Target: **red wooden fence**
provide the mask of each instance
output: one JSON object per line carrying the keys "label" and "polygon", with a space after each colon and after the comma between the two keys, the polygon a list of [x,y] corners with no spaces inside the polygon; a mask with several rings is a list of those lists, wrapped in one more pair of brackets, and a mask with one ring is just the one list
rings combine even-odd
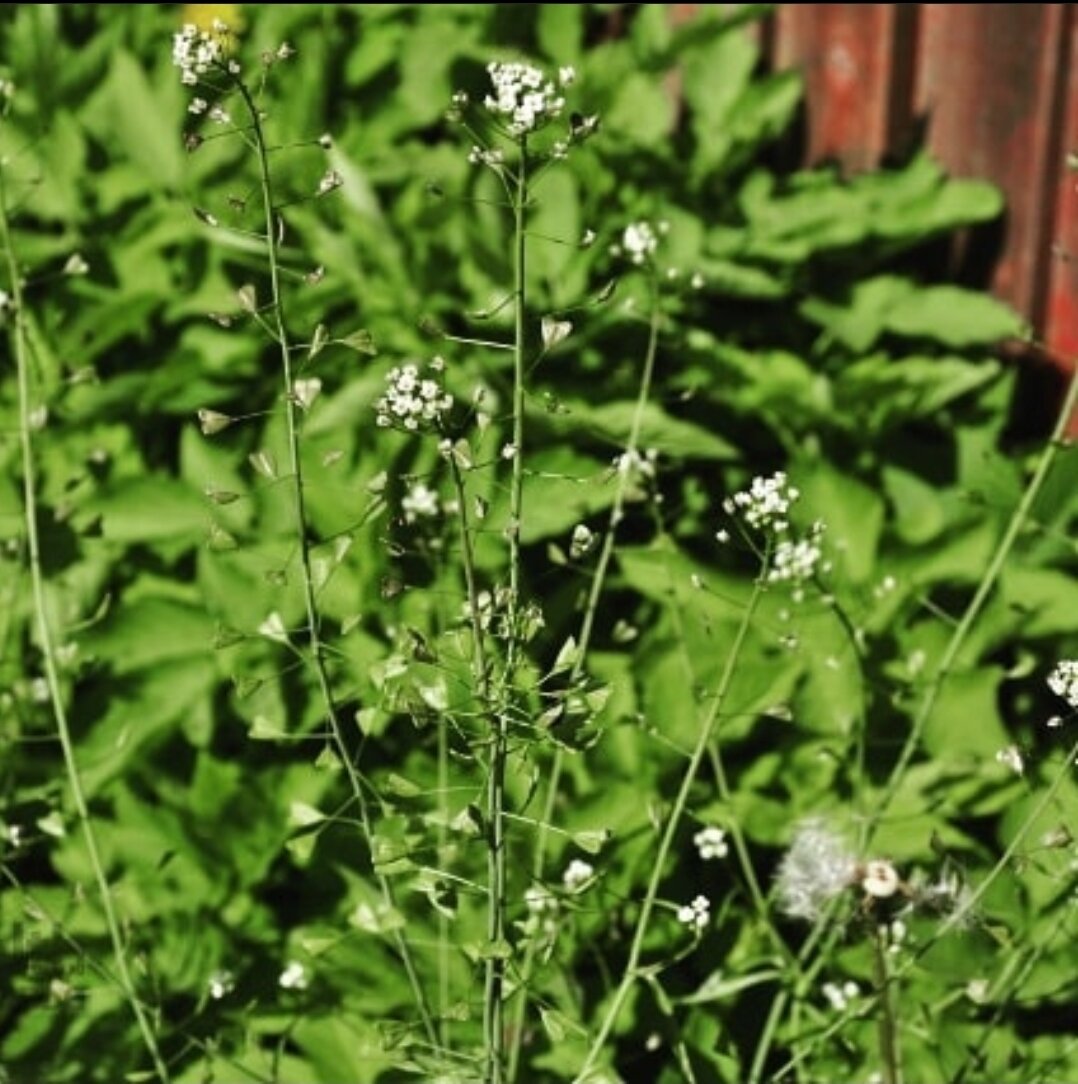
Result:
{"label": "red wooden fence", "polygon": [[[992,272],[991,290],[1026,316],[1048,356],[1066,370],[1078,360],[1078,170],[1068,168],[1068,154],[1078,154],[1078,4],[779,4],[764,30],[769,64],[778,69],[800,68],[806,84],[806,162],[835,159],[850,171],[872,168],[890,153],[902,154],[921,136],[950,174],[991,180],[1003,190],[1007,204],[1002,250]],[[672,5],[674,18],[688,19],[701,5]]]}

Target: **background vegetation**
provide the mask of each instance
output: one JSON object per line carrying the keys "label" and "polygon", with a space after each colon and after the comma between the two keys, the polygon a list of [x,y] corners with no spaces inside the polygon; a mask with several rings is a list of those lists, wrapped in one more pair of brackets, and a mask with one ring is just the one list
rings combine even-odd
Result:
{"label": "background vegetation", "polygon": [[[1017,316],[975,289],[935,280],[938,246],[956,231],[993,221],[1003,212],[989,185],[944,177],[925,156],[848,180],[830,170],[791,171],[783,144],[801,108],[796,75],[760,73],[746,10],[672,29],[665,5],[267,5],[242,8],[244,56],[291,42],[296,59],[274,71],[265,104],[276,140],[308,144],[278,157],[287,210],[288,319],[300,342],[326,327],[329,341],[303,371],[322,380],[301,433],[311,536],[334,687],[375,813],[370,839],[358,832],[338,751],[323,733],[323,708],[297,650],[281,634],[303,624],[277,355],[236,291],[266,279],[261,244],[214,223],[257,231],[260,210],[241,141],[209,137],[192,154],[184,130],[213,135],[186,114],[188,98],[169,59],[179,6],[7,5],[0,17],[0,75],[15,84],[0,150],[29,342],[32,414],[20,420],[14,354],[0,366],[0,1081],[61,1083],[153,1079],[153,1069],[119,976],[58,741],[28,571],[20,432],[28,420],[36,472],[45,612],[57,639],[62,699],[120,925],[126,960],[174,1081],[275,1080],[281,1084],[478,1079],[485,899],[481,822],[482,755],[444,720],[464,596],[453,515],[413,516],[402,502],[420,480],[445,510],[453,485],[434,443],[378,429],[374,409],[389,368],[407,358],[447,358],[447,384],[466,405],[482,387],[489,421],[476,473],[477,569],[492,587],[503,569],[507,491],[498,451],[510,439],[511,362],[507,355],[444,337],[505,338],[509,311],[478,316],[507,294],[512,226],[492,175],[467,163],[469,136],[444,118],[454,90],[481,97],[488,60],[526,55],[547,66],[576,65],[572,108],[601,117],[601,132],[536,188],[528,285],[537,342],[541,313],[574,328],[529,374],[524,524],[525,587],[546,622],[528,647],[536,681],[557,679],[560,650],[577,633],[594,558],[570,556],[570,533],[579,522],[602,536],[648,342],[648,283],[609,252],[640,219],[669,224],[659,253],[664,279],[652,400],[640,443],[657,451],[626,509],[588,661],[586,728],[545,728],[515,756],[509,775],[511,976],[529,959],[529,1007],[510,1043],[519,1046],[518,1080],[572,1080],[622,971],[659,828],[748,597],[754,563],[738,546],[719,545],[723,499],[758,475],[784,468],[801,490],[805,521],[825,521],[832,571],[800,602],[769,590],[753,623],[718,729],[719,741],[695,787],[634,987],[593,1081],[868,1081],[881,1071],[875,950],[858,900],[815,928],[759,907],[745,872],[768,894],[795,821],[826,816],[853,839],[872,824],[872,852],[892,860],[908,883],[989,883],[959,929],[941,930],[941,916],[904,913],[906,937],[892,954],[904,1076],[909,1082],[1066,1081],[1078,1073],[1070,1019],[1074,999],[1075,788],[1061,773],[1072,726],[1044,679],[1059,658],[1075,657],[1077,471],[1071,448],[1060,449],[974,624],[921,723],[912,722],[1018,504],[1051,424],[1021,396],[1019,373],[999,362],[993,347],[1024,332]],[[551,812],[545,876],[560,894],[555,928],[538,931],[525,905],[552,757],[565,766]],[[437,1018],[434,1043],[418,1024],[396,937],[405,931]],[[710,823],[737,837],[736,854],[704,862],[692,833]],[[712,923],[699,939],[676,920],[675,907],[703,892]],[[595,870],[587,891],[561,893],[563,871],[575,857]],[[823,985],[856,982],[862,994],[836,1010]],[[340,190],[309,200],[329,167],[340,172]],[[393,883],[396,906],[379,895],[376,874]],[[905,765],[901,750],[915,724],[920,740]]]}

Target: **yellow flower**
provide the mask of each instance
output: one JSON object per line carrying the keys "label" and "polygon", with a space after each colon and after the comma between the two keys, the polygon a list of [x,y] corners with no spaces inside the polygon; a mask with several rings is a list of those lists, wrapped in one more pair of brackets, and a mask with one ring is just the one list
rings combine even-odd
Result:
{"label": "yellow flower", "polygon": [[239,32],[244,24],[242,5],[234,4],[185,4],[180,21],[182,25],[193,24],[201,30],[208,32],[212,31],[215,20],[223,21],[234,32]]}

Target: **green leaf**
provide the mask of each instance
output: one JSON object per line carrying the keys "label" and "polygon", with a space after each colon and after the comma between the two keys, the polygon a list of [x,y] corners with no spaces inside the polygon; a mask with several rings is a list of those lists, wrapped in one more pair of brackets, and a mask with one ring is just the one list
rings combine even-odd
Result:
{"label": "green leaf", "polygon": [[707,1004],[725,1000],[754,986],[775,981],[781,977],[782,972],[774,968],[766,968],[743,975],[729,975],[721,969],[711,973],[694,992],[677,998],[676,1003],[683,1005]]}
{"label": "green leaf", "polygon": [[952,347],[992,345],[1006,338],[1024,337],[1027,330],[1021,317],[1006,305],[984,294],[954,286],[936,286],[922,288],[899,299],[886,315],[884,327],[889,331],[903,337],[935,340]]}
{"label": "green leaf", "polygon": [[[703,460],[735,460],[741,457],[739,450],[720,436],[692,422],[673,417],[656,404],[648,402],[640,413],[638,448],[654,448],[666,455],[681,458],[695,458]],[[571,405],[564,425],[568,430],[593,429],[619,447],[626,447],[639,408],[635,401],[624,400],[594,406],[579,402]]]}
{"label": "green leaf", "polygon": [[210,520],[201,493],[186,484],[163,475],[148,475],[143,477],[122,479],[105,485],[82,506],[86,514],[101,516],[104,534],[108,540],[119,543],[168,543],[171,549],[182,543],[193,544],[204,535]]}

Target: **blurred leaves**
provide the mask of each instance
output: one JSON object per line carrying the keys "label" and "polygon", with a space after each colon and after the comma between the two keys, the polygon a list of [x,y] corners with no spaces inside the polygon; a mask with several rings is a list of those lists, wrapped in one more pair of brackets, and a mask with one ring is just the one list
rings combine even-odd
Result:
{"label": "blurred leaves", "polygon": [[[61,686],[141,993],[158,1013],[179,1081],[255,1076],[290,1081],[461,1080],[462,1063],[421,1041],[394,937],[410,938],[428,991],[447,985],[439,1020],[467,1058],[479,1052],[477,960],[486,952],[482,792],[488,704],[477,708],[459,554],[459,494],[436,446],[376,427],[374,407],[389,367],[441,353],[458,407],[451,430],[492,629],[502,620],[512,362],[495,344],[511,338],[509,229],[495,176],[466,164],[471,136],[443,120],[455,88],[482,99],[488,60],[530,54],[579,69],[569,108],[602,118],[598,135],[538,185],[529,230],[529,363],[522,540],[534,638],[516,662],[530,697],[514,705],[509,938],[494,951],[536,957],[520,1079],[571,1080],[623,956],[663,821],[720,675],[757,563],[746,538],[719,543],[724,496],[781,466],[803,491],[798,517],[824,520],[829,570],[798,599],[776,584],[767,589],[718,725],[718,745],[689,798],[690,821],[740,828],[764,894],[796,819],[824,813],[856,826],[871,808],[953,626],[981,576],[1027,476],[1026,450],[1008,428],[1017,376],[992,355],[998,342],[1027,334],[1018,316],[980,291],[939,280],[938,243],[1001,214],[1000,194],[982,181],[948,179],[924,153],[872,174],[774,168],[802,100],[796,74],[760,72],[760,49],[744,24],[762,11],[705,6],[676,29],[665,5],[268,5],[244,8],[246,62],[288,40],[298,56],[270,74],[262,102],[274,140],[294,384],[281,389],[276,346],[259,323],[269,291],[243,144],[191,116],[168,53],[181,11],[163,6],[7,5],[0,19],[0,65],[18,89],[0,139],[18,192],[15,243],[26,274],[36,400],[48,409],[35,438],[49,615],[62,651]],[[0,1058],[12,1079],[104,1084],[141,1071],[138,1037],[113,983],[95,969],[106,942],[50,721],[25,571],[14,377],[0,367],[0,732],[3,736],[1,962],[14,981],[0,996]],[[982,879],[1055,766],[1043,671],[1074,653],[1076,457],[1065,453],[931,719],[876,844],[910,877]],[[902,981],[908,1079],[1063,1079],[1074,1054],[1061,1044],[1069,850],[1030,838],[961,939],[943,940]],[[770,993],[787,979],[736,860],[699,861],[687,822],[661,886],[662,904],[645,948],[663,985],[635,989],[619,1024],[616,1064],[625,1079],[674,1079],[679,1042],[701,1083],[744,1080]],[[629,222],[669,222],[655,261],[661,304],[654,393],[644,408],[631,478],[587,660],[574,652],[600,546],[568,559],[576,526],[606,538],[647,347],[650,285],[608,251]],[[375,818],[367,840],[307,664],[284,395],[300,400],[309,535],[329,676]],[[802,989],[796,1025],[780,1024],[777,1057],[805,1051],[805,1082],[867,1078],[878,1066],[870,1021],[855,1019],[831,1042],[822,999]],[[828,977],[870,984],[871,959],[854,917],[824,968]],[[542,829],[555,933],[545,941],[524,902]],[[671,907],[703,892],[716,918],[693,953]],[[585,893],[562,893],[561,871],[582,852],[596,870]],[[563,790],[544,818],[545,776],[554,744],[564,759]],[[1073,786],[1062,787],[1037,836],[1072,822]],[[1028,754],[1022,779],[994,759],[1012,743]],[[308,200],[329,167],[345,181],[334,197]],[[302,991],[278,981],[293,959],[310,975]],[[915,945],[932,938],[932,919],[910,918]],[[374,870],[393,878],[398,906],[384,900]],[[991,983],[983,1005],[963,992],[979,976]],[[210,979],[229,972],[235,991],[217,998]],[[779,937],[796,952],[801,934],[779,921]],[[62,274],[77,251],[89,273]]]}

